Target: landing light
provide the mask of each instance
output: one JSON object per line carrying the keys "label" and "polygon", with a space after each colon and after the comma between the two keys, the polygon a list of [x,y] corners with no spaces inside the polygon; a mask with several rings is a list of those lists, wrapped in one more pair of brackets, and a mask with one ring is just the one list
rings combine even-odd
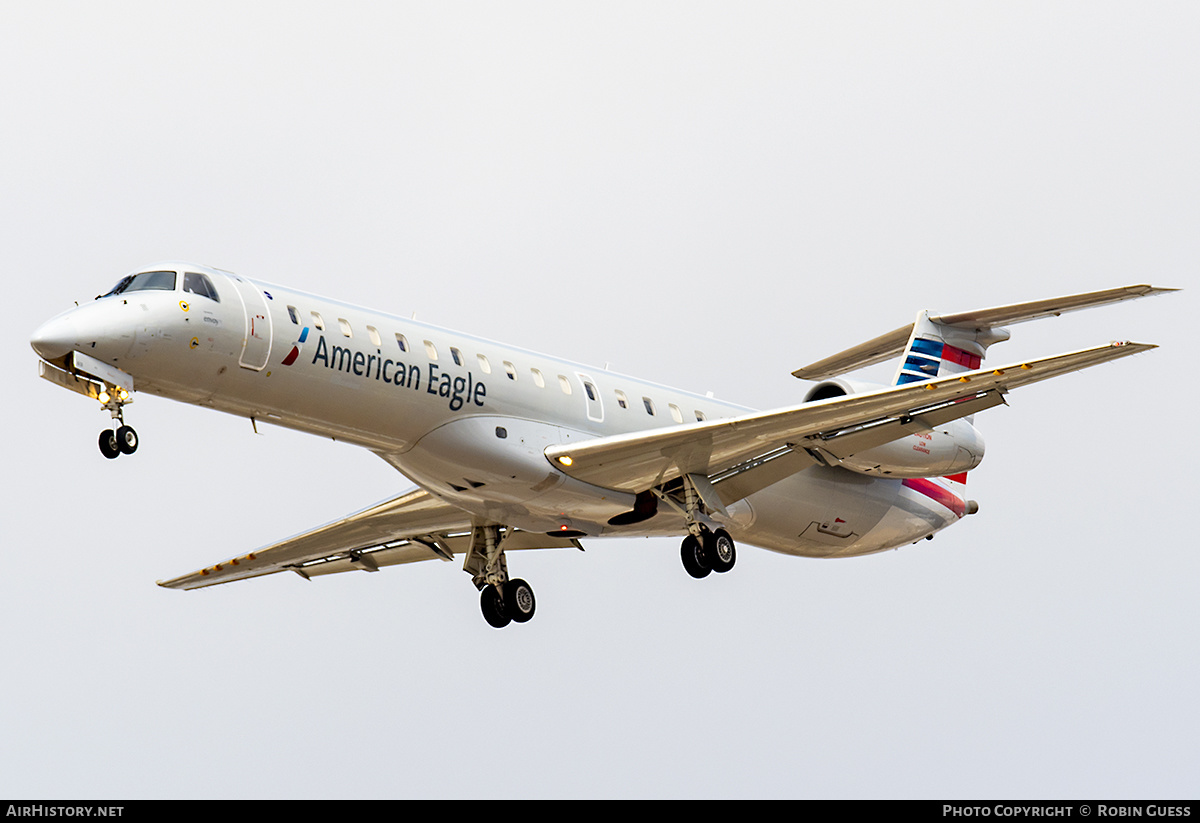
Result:
{"label": "landing light", "polygon": [[107,391],[101,391],[97,398],[99,402],[103,405],[108,403],[111,399]]}
{"label": "landing light", "polygon": [[564,455],[557,458],[558,462],[562,465],[568,467],[572,465],[573,461],[571,457],[567,455]]}

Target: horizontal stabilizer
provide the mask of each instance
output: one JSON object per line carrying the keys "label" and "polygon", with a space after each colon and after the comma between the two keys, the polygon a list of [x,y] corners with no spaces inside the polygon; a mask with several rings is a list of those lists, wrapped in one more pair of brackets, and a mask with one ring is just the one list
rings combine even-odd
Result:
{"label": "horizontal stabilizer", "polygon": [[[954,314],[949,314],[928,318],[933,324],[974,332],[979,332],[1017,323],[1058,315],[1069,312],[1178,290],[1142,284]],[[879,363],[902,354],[912,335],[915,324],[910,324],[792,372],[795,377],[810,380],[820,380]]]}

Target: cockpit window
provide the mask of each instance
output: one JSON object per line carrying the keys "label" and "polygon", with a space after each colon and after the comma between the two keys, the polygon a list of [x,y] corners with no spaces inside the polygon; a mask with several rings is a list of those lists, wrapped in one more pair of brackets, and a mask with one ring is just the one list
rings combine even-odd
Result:
{"label": "cockpit window", "polygon": [[200,273],[184,272],[183,291],[195,294],[209,298],[215,302],[219,302],[219,298],[213,283],[207,275]]}
{"label": "cockpit window", "polygon": [[155,272],[145,272],[123,278],[105,297],[133,291],[146,290],[159,290],[174,291],[176,282],[176,273],[172,271],[157,271]]}

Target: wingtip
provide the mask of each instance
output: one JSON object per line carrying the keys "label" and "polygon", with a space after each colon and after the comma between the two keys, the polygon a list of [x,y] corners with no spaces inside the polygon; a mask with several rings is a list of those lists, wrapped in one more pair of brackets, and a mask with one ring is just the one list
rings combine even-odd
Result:
{"label": "wingtip", "polygon": [[1125,287],[1126,291],[1135,293],[1139,296],[1155,296],[1155,295],[1181,291],[1183,288],[1175,287],[1167,287],[1157,286],[1150,284],[1138,284]]}

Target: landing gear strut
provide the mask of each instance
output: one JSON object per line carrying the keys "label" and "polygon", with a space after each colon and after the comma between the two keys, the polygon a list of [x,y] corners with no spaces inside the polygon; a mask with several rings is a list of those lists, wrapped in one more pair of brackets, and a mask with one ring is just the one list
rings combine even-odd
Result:
{"label": "landing gear strut", "polygon": [[723,504],[707,477],[694,474],[685,474],[681,479],[683,485],[672,494],[657,489],[651,490],[659,499],[667,503],[684,517],[688,533],[681,544],[681,557],[685,570],[694,578],[705,578],[712,572],[723,573],[730,571],[736,562],[736,546],[730,534],[714,522],[709,515],[710,509],[726,515]]}
{"label": "landing gear strut", "polygon": [[473,581],[481,593],[480,602],[483,615],[488,624],[496,628],[503,628],[511,622],[522,623],[528,622],[534,615],[536,603],[532,588],[526,581],[519,579],[509,579],[503,545],[506,534],[502,535],[500,525],[475,526],[472,536],[472,543],[464,563],[464,570],[472,575]]}
{"label": "landing gear strut", "polygon": [[109,410],[116,425],[114,429],[101,430],[99,437],[99,449],[105,458],[114,459],[122,454],[130,455],[137,451],[139,437],[133,428],[124,424],[123,417],[123,406],[131,401],[127,392],[120,388],[113,388],[111,394],[106,388],[99,397],[105,409]]}

